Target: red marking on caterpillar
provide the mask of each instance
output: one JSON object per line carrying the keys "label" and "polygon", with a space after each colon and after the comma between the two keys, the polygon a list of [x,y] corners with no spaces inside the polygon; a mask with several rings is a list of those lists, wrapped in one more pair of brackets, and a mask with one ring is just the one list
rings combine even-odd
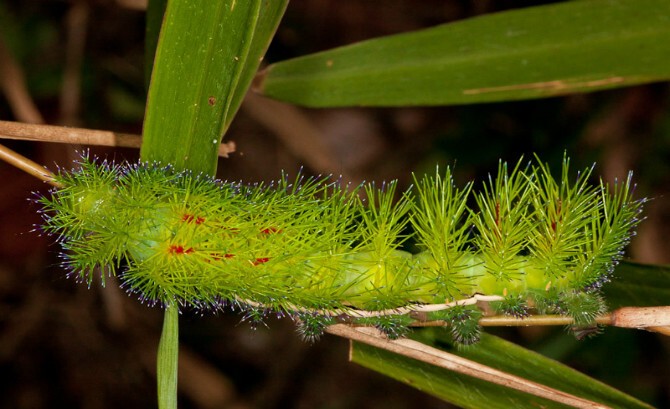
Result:
{"label": "red marking on caterpillar", "polygon": [[266,234],[281,233],[281,230],[275,227],[270,227],[261,230],[261,233]]}
{"label": "red marking on caterpillar", "polygon": [[205,218],[203,217],[192,215],[187,213],[183,215],[182,220],[183,221],[187,223],[194,223],[197,225],[201,224],[205,222]]}
{"label": "red marking on caterpillar", "polygon": [[180,245],[173,245],[175,244],[168,246],[168,253],[173,254],[181,255],[184,254],[191,254],[195,252],[195,249],[191,247],[185,248],[184,246]]}
{"label": "red marking on caterpillar", "polygon": [[557,228],[558,222],[559,224],[562,220],[562,213],[561,215],[562,207],[562,200],[558,200],[557,204],[556,219],[552,221],[551,226],[552,231],[555,233]]}
{"label": "red marking on caterpillar", "polygon": [[253,267],[267,262],[271,259],[269,257],[266,257],[262,258],[255,258],[257,259],[252,262]]}
{"label": "red marking on caterpillar", "polygon": [[213,253],[215,254],[211,254],[208,256],[210,257],[205,259],[205,262],[209,263],[223,260],[224,259],[231,259],[235,257],[234,254],[228,254],[230,253],[222,254],[224,255]]}
{"label": "red marking on caterpillar", "polygon": [[501,225],[500,205],[500,202],[496,202],[495,205],[495,224],[498,229],[495,231],[500,231]]}

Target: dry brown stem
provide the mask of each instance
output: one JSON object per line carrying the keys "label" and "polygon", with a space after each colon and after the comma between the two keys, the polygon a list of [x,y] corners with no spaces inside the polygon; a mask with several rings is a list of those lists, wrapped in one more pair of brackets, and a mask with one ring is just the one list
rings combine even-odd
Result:
{"label": "dry brown stem", "polygon": [[670,306],[659,306],[657,307],[624,307],[616,310],[611,314],[612,320],[611,325],[624,328],[633,328],[666,327],[670,326]]}
{"label": "dry brown stem", "polygon": [[[137,135],[98,130],[50,125],[39,125],[16,122],[4,121],[0,121],[0,138],[71,144],[136,148],[141,147],[141,137]],[[226,157],[231,153],[235,152],[235,145],[233,141],[219,145],[219,156]]]}
{"label": "dry brown stem", "polygon": [[56,187],[61,187],[61,185],[54,181],[54,175],[45,168],[40,165],[21,155],[2,145],[0,145],[0,159],[38,178],[39,179],[51,184]]}
{"label": "dry brown stem", "polygon": [[[616,310],[611,313],[600,316],[596,318],[595,323],[601,325],[608,325],[623,328],[636,328],[660,333],[666,335],[670,335],[670,306],[658,306],[656,307],[624,307]],[[541,326],[570,325],[574,323],[573,319],[569,317],[560,315],[534,315],[524,318],[517,318],[509,316],[494,316],[481,318],[479,322],[481,326]],[[425,327],[444,326],[448,324],[444,321],[418,321],[412,324],[412,326],[419,327]]]}

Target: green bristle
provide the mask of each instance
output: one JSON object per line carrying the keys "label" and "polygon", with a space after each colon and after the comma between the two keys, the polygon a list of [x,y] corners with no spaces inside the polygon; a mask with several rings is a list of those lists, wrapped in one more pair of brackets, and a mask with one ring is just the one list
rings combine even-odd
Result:
{"label": "green bristle", "polygon": [[297,326],[296,330],[302,339],[307,342],[312,343],[316,342],[323,334],[326,327],[335,323],[334,318],[309,312],[300,312],[295,315]]}
{"label": "green bristle", "polygon": [[406,336],[410,331],[409,325],[414,321],[409,316],[403,315],[384,315],[376,317],[364,318],[356,320],[357,323],[365,325],[370,325],[375,327],[386,335],[388,339],[394,340]]}
{"label": "green bristle", "polygon": [[479,341],[481,332],[481,328],[479,321],[482,315],[481,311],[471,306],[456,306],[444,311],[443,318],[448,324],[450,333],[454,342],[463,345],[470,345]]}
{"label": "green bristle", "polygon": [[591,326],[595,323],[595,319],[607,311],[605,303],[602,297],[597,293],[590,293],[569,291],[561,294],[559,300],[559,306],[565,314],[573,318],[575,327],[586,327]]}
{"label": "green bristle", "polygon": [[499,312],[505,315],[508,315],[517,318],[523,318],[528,317],[530,313],[526,298],[519,295],[511,295],[506,297],[501,301],[493,303],[493,307]]}

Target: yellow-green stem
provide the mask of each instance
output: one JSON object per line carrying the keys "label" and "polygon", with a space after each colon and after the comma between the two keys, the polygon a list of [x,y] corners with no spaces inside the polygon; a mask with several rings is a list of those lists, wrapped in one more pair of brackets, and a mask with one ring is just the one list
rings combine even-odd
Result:
{"label": "yellow-green stem", "polygon": [[157,368],[158,404],[159,409],[177,409],[177,385],[178,363],[178,306],[174,303],[166,307],[165,311],[163,328],[161,338],[158,349]]}

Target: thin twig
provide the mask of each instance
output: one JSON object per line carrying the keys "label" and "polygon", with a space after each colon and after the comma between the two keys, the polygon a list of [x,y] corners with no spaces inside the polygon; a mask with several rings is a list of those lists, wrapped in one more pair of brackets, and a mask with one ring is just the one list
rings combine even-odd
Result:
{"label": "thin twig", "polygon": [[384,334],[374,328],[368,327],[354,327],[344,324],[334,324],[325,330],[329,333],[363,343],[408,357],[459,373],[477,378],[509,388],[517,390],[550,400],[579,408],[608,408],[605,405],[585,399],[507,373],[435,348],[430,347],[419,342],[407,339],[390,340],[386,338]]}
{"label": "thin twig", "polygon": [[0,159],[40,179],[56,187],[62,187],[59,183],[55,181],[53,174],[45,168],[29,159],[0,144]]}
{"label": "thin twig", "polygon": [[126,147],[135,148],[139,148],[141,143],[141,138],[137,135],[117,133],[115,132],[94,130],[79,128],[48,125],[41,125],[27,124],[18,122],[0,121],[0,138],[72,144]]}
{"label": "thin twig", "polygon": [[[425,313],[441,311],[458,306],[464,306],[473,305],[480,302],[502,301],[504,297],[495,295],[489,296],[477,294],[471,297],[446,303],[426,304],[410,304],[406,306],[382,310],[362,310],[354,308],[328,309],[315,309],[289,304],[286,309],[295,312],[306,312],[315,313],[319,315],[335,317],[340,317],[345,316],[351,318],[368,318],[392,315],[420,314]],[[260,302],[244,299],[236,299],[242,304],[254,307],[261,307],[264,305]]]}
{"label": "thin twig", "polygon": [[[548,326],[571,325],[575,321],[570,317],[559,315],[532,315],[524,318],[518,318],[510,316],[496,316],[484,317],[479,320],[480,326],[505,326],[509,327],[532,326]],[[430,327],[445,326],[449,324],[445,321],[439,320],[431,321],[417,321],[411,324],[415,327]],[[604,315],[596,318],[595,323],[602,325],[611,325],[612,320],[610,315]]]}
{"label": "thin twig", "polygon": [[[4,121],[0,121],[0,139],[13,139],[45,142],[75,144],[102,146],[122,147],[133,148],[140,148],[141,144],[141,136],[134,134],[129,134],[107,131],[49,125],[39,125],[16,122]],[[220,145],[218,154],[222,157],[228,157],[229,154],[235,152],[235,145],[232,141]]]}
{"label": "thin twig", "polygon": [[658,306],[656,307],[623,307],[612,312],[612,323],[611,325],[624,328],[637,328],[660,327],[665,327],[670,326],[670,306]]}
{"label": "thin twig", "polygon": [[[616,310],[611,313],[602,315],[595,319],[595,324],[613,326],[623,328],[634,328],[657,332],[666,335],[670,335],[670,306],[659,306],[655,307],[624,307]],[[570,325],[574,324],[574,320],[570,317],[559,315],[534,315],[524,318],[517,318],[509,316],[494,316],[481,318],[478,323],[483,326],[541,326]],[[411,325],[415,327],[427,327],[444,326],[448,325],[445,321],[439,320],[433,321],[416,321]]]}

